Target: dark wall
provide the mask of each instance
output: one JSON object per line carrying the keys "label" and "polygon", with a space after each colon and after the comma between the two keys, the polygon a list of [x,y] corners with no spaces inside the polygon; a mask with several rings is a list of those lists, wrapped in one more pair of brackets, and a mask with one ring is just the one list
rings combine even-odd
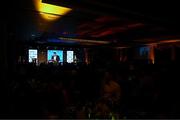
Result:
{"label": "dark wall", "polygon": [[180,61],[180,47],[175,47],[175,53],[176,51],[175,57],[177,62]]}
{"label": "dark wall", "polygon": [[171,47],[163,47],[165,48],[161,48],[155,49],[155,63],[168,63],[172,61],[171,56],[171,51],[172,53],[171,49],[172,51]]}
{"label": "dark wall", "polygon": [[98,65],[102,65],[106,64],[110,62],[115,62],[116,60],[115,55],[116,57],[116,50],[111,48],[101,47],[95,47],[97,48],[93,48],[89,49],[89,57],[90,63],[96,64]]}

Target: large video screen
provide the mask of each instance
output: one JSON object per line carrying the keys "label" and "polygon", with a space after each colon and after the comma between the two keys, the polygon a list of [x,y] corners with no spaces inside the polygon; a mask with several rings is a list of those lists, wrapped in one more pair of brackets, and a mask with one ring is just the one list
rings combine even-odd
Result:
{"label": "large video screen", "polygon": [[67,51],[67,63],[73,63],[74,61],[74,52],[72,51]]}
{"label": "large video screen", "polygon": [[63,51],[61,50],[48,50],[47,55],[48,62],[63,62]]}
{"label": "large video screen", "polygon": [[30,63],[33,62],[37,62],[38,54],[38,53],[37,49],[29,49],[28,52],[28,60]]}

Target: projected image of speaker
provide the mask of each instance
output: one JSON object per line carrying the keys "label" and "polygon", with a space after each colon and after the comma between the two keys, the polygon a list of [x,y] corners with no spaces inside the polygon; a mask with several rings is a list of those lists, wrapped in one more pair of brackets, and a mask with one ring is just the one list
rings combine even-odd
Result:
{"label": "projected image of speaker", "polygon": [[37,63],[38,53],[37,49],[29,49],[28,52],[28,59],[29,63]]}
{"label": "projected image of speaker", "polygon": [[61,50],[48,50],[47,54],[47,58],[49,63],[58,63],[63,62],[63,51]]}
{"label": "projected image of speaker", "polygon": [[74,61],[74,51],[67,51],[67,63],[73,63]]}

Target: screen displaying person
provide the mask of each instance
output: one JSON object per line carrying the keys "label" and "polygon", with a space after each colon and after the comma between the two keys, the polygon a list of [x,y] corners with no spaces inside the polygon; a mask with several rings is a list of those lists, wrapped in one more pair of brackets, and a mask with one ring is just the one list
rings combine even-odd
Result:
{"label": "screen displaying person", "polygon": [[58,56],[55,51],[54,53],[53,51],[52,59],[51,57],[52,61],[57,62],[61,61],[60,60],[59,54]]}

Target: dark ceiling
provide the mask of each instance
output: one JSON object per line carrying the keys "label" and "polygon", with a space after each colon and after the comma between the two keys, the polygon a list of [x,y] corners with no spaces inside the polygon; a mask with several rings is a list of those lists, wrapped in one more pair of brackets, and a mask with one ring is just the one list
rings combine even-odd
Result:
{"label": "dark ceiling", "polygon": [[[158,42],[164,40],[179,39],[179,17],[178,8],[176,4],[166,3],[158,4],[154,2],[149,3],[146,1],[140,3],[129,1],[123,2],[119,0],[69,0],[43,0],[43,2],[73,8],[72,12],[66,15],[61,17],[58,21],[50,24],[44,21],[39,17],[38,13],[35,9],[32,0],[22,0],[17,3],[16,1],[12,6],[14,13],[9,13],[10,16],[14,16],[14,21],[10,20],[10,25],[14,30],[16,35],[22,39],[30,41],[46,40],[50,38],[56,38],[60,37],[82,39],[84,40],[107,41],[117,46],[126,46],[133,45],[146,44],[154,42]],[[174,8],[168,8],[173,4]],[[36,39],[40,37],[42,39]]]}

